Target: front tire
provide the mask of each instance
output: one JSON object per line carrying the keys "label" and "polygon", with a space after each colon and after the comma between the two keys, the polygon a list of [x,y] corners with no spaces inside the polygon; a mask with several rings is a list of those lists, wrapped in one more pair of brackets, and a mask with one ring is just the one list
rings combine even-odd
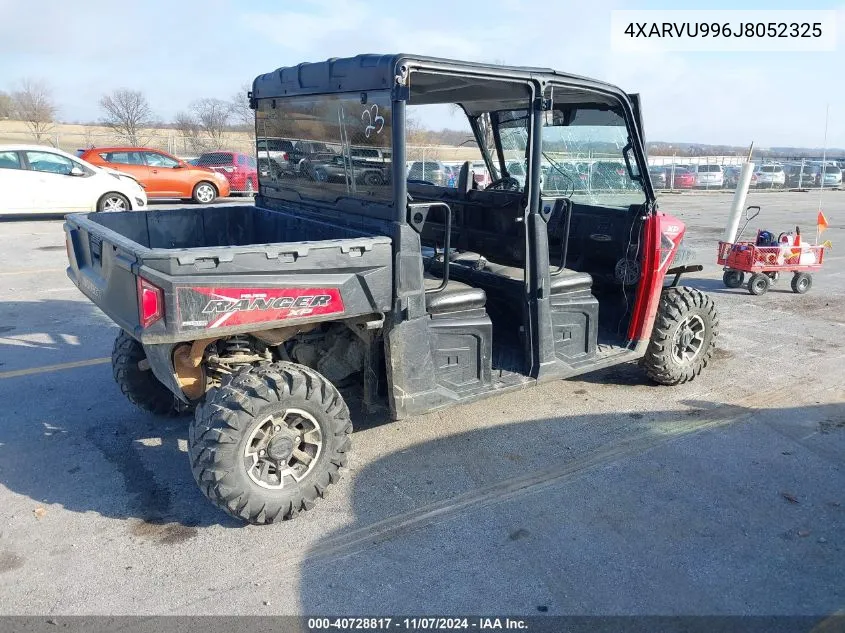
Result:
{"label": "front tire", "polygon": [[123,195],[116,192],[110,192],[101,197],[97,204],[97,212],[116,212],[131,211],[131,206],[129,200]]}
{"label": "front tire", "polygon": [[723,274],[723,283],[728,288],[739,288],[743,285],[744,279],[744,271],[732,270],[726,270]]}
{"label": "front tire", "polygon": [[139,408],[155,415],[173,417],[181,414],[189,408],[157,379],[149,366],[143,346],[122,329],[114,343],[112,354],[112,365],[114,379],[127,399]]}
{"label": "front tire", "polygon": [[304,366],[289,362],[278,362],[254,367],[238,374],[227,384],[208,394],[204,404],[198,408],[189,432],[188,446],[193,475],[202,492],[216,505],[234,517],[253,524],[264,524],[295,518],[301,511],[311,509],[329,486],[339,480],[341,468],[347,464],[352,426],[348,408],[339,392],[325,377]]}
{"label": "front tire", "polygon": [[718,333],[719,319],[714,302],[709,296],[695,289],[686,287],[674,287],[663,291],[648,348],[642,362],[648,376],[655,382],[665,385],[677,385],[693,380],[707,365],[715,350],[714,342]]}
{"label": "front tire", "polygon": [[771,278],[767,275],[763,273],[754,273],[748,281],[748,290],[750,294],[757,296],[765,294],[768,291],[771,284]]}
{"label": "front tire", "polygon": [[201,204],[209,204],[214,201],[218,194],[217,189],[211,183],[203,181],[197,184],[194,188],[192,194],[192,199],[194,203]]}

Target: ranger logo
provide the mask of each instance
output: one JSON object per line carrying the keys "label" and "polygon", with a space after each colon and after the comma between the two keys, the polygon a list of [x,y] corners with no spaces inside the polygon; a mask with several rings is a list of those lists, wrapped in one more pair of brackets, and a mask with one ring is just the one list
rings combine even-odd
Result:
{"label": "ranger logo", "polygon": [[331,303],[332,299],[330,295],[322,294],[320,295],[304,295],[293,297],[286,296],[277,298],[257,297],[250,297],[238,299],[213,299],[208,301],[201,313],[206,314],[255,311],[260,310],[271,310],[294,309],[299,314],[306,314],[315,308],[327,306]]}

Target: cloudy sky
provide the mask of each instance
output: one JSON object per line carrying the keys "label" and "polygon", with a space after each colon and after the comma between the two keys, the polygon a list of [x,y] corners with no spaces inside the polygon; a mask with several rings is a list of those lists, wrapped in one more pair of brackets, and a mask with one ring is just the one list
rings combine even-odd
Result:
{"label": "cloudy sky", "polygon": [[[551,66],[559,70],[603,79],[642,94],[648,139],[745,145],[754,140],[758,146],[822,146],[826,103],[830,105],[828,146],[845,146],[845,1],[810,0],[800,8],[838,10],[839,51],[832,53],[617,53],[610,50],[610,10],[678,8],[678,2],[607,0],[488,0],[468,2],[432,0],[401,3],[370,0],[149,0],[139,4],[109,1],[0,0],[0,89],[12,91],[21,77],[41,78],[52,84],[63,121],[95,121],[100,115],[96,102],[103,93],[122,86],[145,91],[158,116],[165,120],[200,96],[227,98],[256,75],[285,65],[364,53],[404,52],[482,61],[500,60],[515,65]],[[797,3],[778,0],[710,0],[707,9],[795,9]]]}

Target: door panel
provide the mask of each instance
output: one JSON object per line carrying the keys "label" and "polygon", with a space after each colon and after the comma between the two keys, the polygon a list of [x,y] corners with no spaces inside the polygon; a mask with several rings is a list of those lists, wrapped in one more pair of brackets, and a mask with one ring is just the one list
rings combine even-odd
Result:
{"label": "door panel", "polygon": [[38,176],[27,170],[23,169],[22,161],[18,153],[13,151],[0,152],[0,214],[9,213],[9,214],[33,211],[35,184]]}
{"label": "door panel", "polygon": [[191,192],[185,193],[189,186],[185,183],[186,169],[182,168],[180,163],[171,157],[158,152],[142,152],[150,173],[150,178],[155,184],[156,195],[162,196],[185,197],[189,196]]}
{"label": "door panel", "polygon": [[76,164],[65,156],[45,151],[25,151],[24,155],[31,171],[34,175],[34,210],[47,213],[66,213],[89,209],[91,187],[88,177],[71,175],[71,171]]}
{"label": "door panel", "polygon": [[131,175],[145,187],[148,196],[155,195],[156,188],[154,183],[150,176],[149,168],[145,165],[141,151],[123,151],[105,152],[100,155],[104,162],[105,166]]}

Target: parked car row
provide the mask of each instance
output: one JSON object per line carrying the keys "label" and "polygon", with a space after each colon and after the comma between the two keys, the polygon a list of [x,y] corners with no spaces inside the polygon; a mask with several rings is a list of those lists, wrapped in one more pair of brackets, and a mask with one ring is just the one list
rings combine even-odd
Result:
{"label": "parked car row", "polygon": [[[756,165],[751,177],[750,187],[767,188],[794,187],[818,187],[821,183],[826,187],[836,187],[842,185],[842,172],[839,166],[833,163],[805,162],[803,163],[769,163]],[[722,188],[733,189],[738,186],[742,169],[741,165],[726,166],[710,164],[700,165],[677,165],[649,166],[649,172],[652,182],[656,188],[680,189],[693,188],[718,189]]]}
{"label": "parked car row", "polygon": [[140,147],[99,147],[77,150],[76,156],[50,146],[30,145],[1,145],[0,150],[0,214],[61,213],[84,211],[112,211],[135,210],[146,207],[148,200],[177,198],[207,204],[219,197],[227,197],[233,193],[253,194],[257,190],[258,180],[257,162],[254,157],[239,152],[227,151],[208,152],[188,161],[160,150]]}

